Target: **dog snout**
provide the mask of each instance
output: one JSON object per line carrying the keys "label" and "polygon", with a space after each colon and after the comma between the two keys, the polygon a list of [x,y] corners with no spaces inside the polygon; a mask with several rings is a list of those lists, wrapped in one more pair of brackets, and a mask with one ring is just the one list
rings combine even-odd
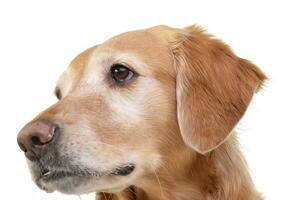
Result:
{"label": "dog snout", "polygon": [[39,120],[40,121],[35,121],[25,125],[18,135],[17,140],[18,144],[22,151],[24,151],[27,158],[31,160],[33,160],[41,157],[46,153],[50,143],[51,143],[56,135],[59,134],[60,130],[59,126],[53,123],[52,122]]}

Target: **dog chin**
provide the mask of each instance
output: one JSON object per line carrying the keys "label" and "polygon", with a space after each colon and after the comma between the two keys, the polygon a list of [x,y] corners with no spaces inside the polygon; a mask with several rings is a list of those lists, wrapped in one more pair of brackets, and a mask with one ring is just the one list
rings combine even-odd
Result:
{"label": "dog chin", "polygon": [[58,191],[67,194],[81,194],[90,192],[88,190],[89,180],[84,180],[88,178],[76,177],[66,177],[56,180],[46,181],[42,179],[37,180],[36,183],[41,189],[49,193],[56,191]]}
{"label": "dog chin", "polygon": [[120,192],[126,188],[130,186],[125,183],[122,183],[122,181],[113,181],[108,180],[108,177],[97,178],[75,177],[66,177],[61,179],[48,182],[41,179],[36,182],[37,185],[43,190],[49,193],[56,191],[67,194],[71,194],[78,195],[90,193],[95,192],[100,192],[115,193]]}

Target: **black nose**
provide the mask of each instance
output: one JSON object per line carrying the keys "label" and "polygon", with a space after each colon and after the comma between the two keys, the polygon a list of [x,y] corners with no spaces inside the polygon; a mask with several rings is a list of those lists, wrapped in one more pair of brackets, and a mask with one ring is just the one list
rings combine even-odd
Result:
{"label": "black nose", "polygon": [[59,131],[59,127],[53,123],[44,121],[35,121],[30,123],[23,127],[23,128],[18,135],[17,139],[19,147],[20,147],[22,151],[24,151],[27,158],[31,160],[37,159],[43,156],[47,151],[49,145],[53,140],[55,136]]}

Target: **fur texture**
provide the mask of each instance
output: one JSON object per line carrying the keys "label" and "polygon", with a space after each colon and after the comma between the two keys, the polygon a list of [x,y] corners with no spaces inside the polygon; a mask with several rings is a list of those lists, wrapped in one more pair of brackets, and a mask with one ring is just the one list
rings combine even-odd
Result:
{"label": "fur texture", "polygon": [[[250,176],[244,159],[239,149],[234,128],[245,112],[254,94],[261,86],[266,77],[254,64],[235,55],[229,47],[197,26],[192,26],[182,29],[177,29],[164,26],[157,26],[151,28],[122,34],[87,50],[75,58],[66,72],[59,79],[57,89],[61,97],[58,102],[38,115],[31,123],[40,120],[51,121],[63,127],[63,132],[39,163],[28,161],[35,181],[40,187],[48,191],[58,190],[65,193],[78,194],[97,191],[97,200],[261,200],[261,196],[256,190]],[[133,69],[139,75],[129,83],[121,86],[115,84],[109,75],[110,67],[119,62]],[[43,167],[51,171],[59,170],[62,172],[77,169],[78,177],[67,177],[48,182],[39,176]],[[127,163],[133,163],[137,167],[129,176],[112,176],[115,169]]]}

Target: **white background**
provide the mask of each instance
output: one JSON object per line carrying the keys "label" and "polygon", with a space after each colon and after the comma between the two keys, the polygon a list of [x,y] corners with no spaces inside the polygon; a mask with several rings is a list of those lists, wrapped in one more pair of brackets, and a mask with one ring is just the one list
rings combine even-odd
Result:
{"label": "white background", "polygon": [[[259,190],[265,194],[267,200],[300,199],[299,189],[300,169],[300,131],[299,127],[300,101],[299,95],[300,91],[300,50],[299,7],[295,1],[203,1],[124,1],[73,1],[9,0],[5,2],[1,0],[0,5],[0,122],[1,126],[0,153],[0,199],[57,200],[78,199],[78,196],[68,196],[57,193],[48,194],[38,189],[31,181],[24,157],[17,145],[16,138],[18,132],[22,126],[39,112],[56,101],[53,95],[55,81],[74,56],[90,46],[100,43],[117,34],[130,30],[138,29],[160,24],[164,24],[176,27],[182,27],[196,23],[202,25],[209,31],[229,44],[239,56],[250,59],[262,69],[268,76],[269,80],[263,91],[257,95],[239,126],[240,139],[255,182]],[[94,199],[93,195],[82,195],[81,199]]]}

